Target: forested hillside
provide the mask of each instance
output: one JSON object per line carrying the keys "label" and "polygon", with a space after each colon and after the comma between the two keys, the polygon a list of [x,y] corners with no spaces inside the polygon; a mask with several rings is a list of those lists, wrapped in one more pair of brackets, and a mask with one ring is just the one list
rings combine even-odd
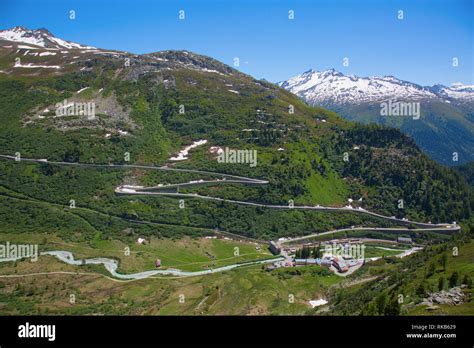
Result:
{"label": "forested hillside", "polygon": [[[210,58],[183,51],[166,51],[150,55],[138,56],[125,53],[94,55],[77,53],[81,58],[62,73],[32,73],[33,69],[15,69],[6,74],[0,74],[0,116],[3,126],[0,132],[0,154],[12,155],[18,152],[25,158],[41,158],[65,162],[160,164],[241,175],[268,180],[268,185],[244,187],[238,185],[210,186],[189,190],[230,199],[288,205],[289,199],[298,204],[346,205],[348,199],[355,199],[353,204],[385,214],[428,222],[470,221],[474,205],[473,190],[457,171],[440,167],[421,152],[411,139],[394,129],[353,124],[326,110],[307,106],[294,95],[268,82],[256,80]],[[32,165],[25,167],[2,160],[1,185],[7,189],[55,203],[68,202],[71,196],[82,197],[78,204],[90,208],[101,207],[113,214],[135,219],[147,219],[153,214],[154,221],[214,228],[229,228],[235,232],[261,236],[305,233],[291,228],[288,223],[269,223],[268,211],[256,208],[241,208],[252,212],[230,218],[235,207],[218,205],[232,222],[218,219],[214,213],[201,221],[196,216],[205,216],[202,211],[214,211],[213,203],[189,204],[189,216],[170,218],[169,212],[163,213],[164,201],[154,198],[140,198],[132,201],[116,197],[112,190],[125,180],[139,184],[158,184],[160,177],[150,171],[131,170],[125,173],[109,174],[100,171],[93,174],[47,165]],[[219,163],[209,150],[211,146],[258,150],[258,165]],[[66,118],[54,117],[54,105],[65,100],[97,103],[97,117],[93,120],[73,116]],[[208,144],[191,151],[190,159],[172,164],[168,159],[181,148],[199,139],[206,139]],[[8,48],[1,48],[0,67],[11,66],[15,55]],[[320,218],[312,218],[300,228],[319,230],[328,227]],[[74,184],[63,177],[75,178],[79,175],[88,176]],[[263,219],[251,218],[253,214],[262,215]],[[338,217],[335,226],[344,225]],[[5,211],[16,208],[13,202]],[[125,158],[126,152],[131,156],[129,162]],[[123,65],[128,58],[131,64]],[[165,180],[173,180],[172,174]]]}

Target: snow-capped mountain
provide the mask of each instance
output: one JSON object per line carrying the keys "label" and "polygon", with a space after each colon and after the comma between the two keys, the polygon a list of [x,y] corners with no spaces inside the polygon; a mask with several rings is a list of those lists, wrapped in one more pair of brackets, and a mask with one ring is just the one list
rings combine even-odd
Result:
{"label": "snow-capped mountain", "polygon": [[90,50],[96,49],[95,47],[82,45],[72,42],[63,40],[56,37],[46,29],[30,30],[22,26],[18,26],[13,28],[1,31],[0,32],[0,40],[14,43],[18,45],[22,45],[24,46],[19,48],[27,48],[34,49],[38,46],[45,49],[51,49],[55,50],[64,49],[81,49]]}
{"label": "snow-capped mountain", "polygon": [[389,99],[394,99],[414,101],[422,99],[441,100],[449,102],[453,99],[463,102],[470,101],[474,101],[474,86],[465,86],[461,84],[456,84],[451,87],[441,86],[426,87],[398,79],[392,76],[376,77],[358,77],[353,75],[347,76],[332,69],[324,71],[316,71],[311,69],[286,81],[277,84],[286,89],[299,96],[311,105],[319,105],[323,106],[334,105],[360,104],[378,102]]}
{"label": "snow-capped mountain", "polygon": [[461,83],[454,83],[449,88],[445,86],[441,85],[436,85],[431,88],[437,88],[437,94],[444,97],[464,101],[474,101],[474,85],[464,85]]}
{"label": "snow-capped mountain", "polygon": [[89,61],[95,59],[99,56],[115,60],[120,59],[128,59],[131,68],[127,70],[133,80],[139,75],[150,71],[172,69],[187,69],[207,73],[217,74],[222,76],[242,73],[214,59],[187,51],[181,51],[169,50],[139,55],[128,52],[101,49],[61,39],[55,36],[46,29],[31,30],[21,26],[0,31],[0,56],[3,51],[10,53],[14,52],[15,60],[9,65],[0,70],[0,74],[10,74],[33,75],[49,72],[55,74],[70,72],[79,69],[83,71],[89,69]]}
{"label": "snow-capped mountain", "polygon": [[[434,159],[444,164],[451,165],[459,164],[452,160],[454,152],[458,155],[460,164],[474,160],[474,86],[457,83],[449,87],[438,85],[428,87],[401,80],[392,76],[376,77],[366,77],[348,76],[332,69],[324,71],[309,70],[286,81],[280,82],[278,85],[292,92],[309,104],[315,106],[321,106],[336,112],[350,120],[365,123],[375,123],[398,128],[403,132],[412,137],[423,150]],[[419,103],[420,117],[386,117],[381,112],[381,104],[390,100],[404,102],[414,102]]]}

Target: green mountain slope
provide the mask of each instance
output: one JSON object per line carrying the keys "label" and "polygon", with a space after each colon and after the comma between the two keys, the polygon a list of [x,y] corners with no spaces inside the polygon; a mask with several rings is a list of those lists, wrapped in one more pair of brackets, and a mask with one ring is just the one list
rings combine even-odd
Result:
{"label": "green mountain slope", "polygon": [[[32,56],[22,54],[22,64],[59,65],[62,69],[28,68],[15,67],[16,50],[24,54],[23,49],[1,47],[0,52],[0,99],[1,107],[0,153],[10,155],[19,152],[23,158],[45,158],[58,161],[92,163],[166,164],[172,167],[191,168],[267,179],[268,186],[244,187],[237,185],[203,187],[189,190],[219,197],[286,205],[290,199],[297,204],[344,206],[349,198],[362,199],[361,206],[382,213],[423,221],[470,221],[474,203],[472,189],[456,171],[442,168],[425,156],[411,140],[395,130],[381,127],[358,126],[327,110],[307,106],[294,95],[272,84],[254,79],[211,58],[184,51],[167,51],[139,56],[123,52],[94,52],[77,50],[61,55]],[[62,168],[51,165],[27,165],[1,160],[0,184],[9,190],[56,204],[68,202],[71,196],[77,196],[79,205],[127,218],[211,228],[224,226],[235,232],[256,236],[296,234],[328,227],[317,213],[288,212],[270,213],[265,209],[235,206],[209,202],[192,202],[184,212],[165,209],[178,203],[173,198],[118,198],[112,190],[123,182],[157,184],[164,179],[149,171],[131,170],[111,175],[106,181],[104,171],[91,174],[86,170]],[[210,150],[211,146],[257,150],[258,165],[219,163]],[[96,116],[93,120],[83,116],[55,116],[56,103],[95,103]],[[206,144],[191,151],[189,159],[181,162],[168,161],[180,148],[200,139],[208,140]],[[302,222],[299,231],[279,221],[291,221],[290,216]],[[333,225],[351,225],[350,218],[336,218]],[[399,209],[399,200],[405,203]],[[175,180],[172,175],[165,180]]]}
{"label": "green mountain slope", "polygon": [[331,108],[349,120],[367,124],[372,123],[397,128],[414,139],[417,145],[428,155],[439,163],[450,166],[458,165],[472,160],[474,145],[474,115],[472,111],[472,105],[455,103],[450,104],[426,100],[422,100],[420,107],[420,119],[415,119],[408,117],[389,117],[380,115],[380,108],[378,104],[349,105]]}
{"label": "green mountain slope", "polygon": [[474,186],[474,162],[470,162],[459,166],[456,166],[455,169],[462,175],[463,175],[467,182],[472,186]]}

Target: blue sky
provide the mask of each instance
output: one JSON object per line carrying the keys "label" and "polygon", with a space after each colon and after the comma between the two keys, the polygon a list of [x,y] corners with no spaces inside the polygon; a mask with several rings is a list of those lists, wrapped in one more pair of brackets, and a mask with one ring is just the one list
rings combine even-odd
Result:
{"label": "blue sky", "polygon": [[[0,30],[20,25],[33,29],[44,27],[60,38],[98,47],[144,53],[168,49],[183,49],[210,56],[231,65],[235,56],[240,58],[240,70],[253,76],[274,82],[289,78],[311,68],[318,70],[333,68],[347,74],[355,74],[359,76],[390,75],[424,85],[439,83],[449,85],[454,82],[474,84],[473,53],[474,25],[474,0],[323,0],[188,0],[70,0],[66,1],[46,0],[1,0],[0,5]],[[178,20],[178,10],[185,10],[185,20]],[[288,10],[294,10],[295,20],[288,20]],[[403,21],[396,18],[400,9],[405,13]],[[452,67],[453,56],[458,58],[459,67]],[[77,12],[74,20],[69,19],[69,10]],[[349,57],[349,67],[343,66],[343,57]]]}

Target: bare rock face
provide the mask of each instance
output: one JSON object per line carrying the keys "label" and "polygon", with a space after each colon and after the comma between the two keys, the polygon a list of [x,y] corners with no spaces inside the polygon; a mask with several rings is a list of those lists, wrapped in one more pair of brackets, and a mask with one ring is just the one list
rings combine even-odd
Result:
{"label": "bare rock face", "polygon": [[[83,128],[106,130],[112,134],[119,133],[122,135],[132,133],[138,126],[130,116],[130,110],[121,105],[114,94],[104,95],[98,91],[93,91],[86,97],[78,93],[63,101],[55,105],[50,105],[45,109],[35,110],[32,115],[26,115],[23,121],[24,125],[40,124],[46,127],[52,127],[62,131],[71,131]],[[91,118],[86,111],[91,109],[92,104],[94,110],[95,116]],[[79,105],[82,105],[82,114],[73,109]],[[56,114],[59,108],[63,110],[61,115]],[[74,111],[70,114],[68,113],[70,108]]]}
{"label": "bare rock face", "polygon": [[432,310],[437,307],[436,304],[458,305],[464,303],[466,295],[462,291],[461,287],[455,287],[446,291],[446,290],[434,293],[430,293],[428,297],[424,299],[421,303],[421,305],[428,305],[428,310]]}

